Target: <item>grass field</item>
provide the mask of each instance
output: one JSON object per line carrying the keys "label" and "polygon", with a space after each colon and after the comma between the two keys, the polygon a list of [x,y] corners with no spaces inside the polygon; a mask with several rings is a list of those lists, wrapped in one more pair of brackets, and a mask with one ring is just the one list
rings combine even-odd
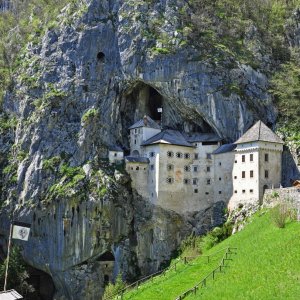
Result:
{"label": "grass field", "polygon": [[[294,222],[288,223],[284,229],[276,228],[270,219],[269,213],[257,213],[251,222],[244,230],[225,240],[205,253],[205,255],[216,252],[229,246],[238,248],[237,253],[229,263],[224,272],[217,275],[215,280],[209,279],[205,288],[199,289],[196,295],[191,295],[185,298],[186,300],[207,299],[265,299],[269,300],[278,299],[300,299],[300,223]],[[220,251],[208,264],[206,258],[198,258],[189,265],[178,264],[177,271],[171,270],[165,276],[161,275],[153,280],[145,283],[137,290],[133,290],[126,293],[124,299],[159,300],[174,300],[178,295],[186,290],[191,288],[218,265],[225,251]]]}

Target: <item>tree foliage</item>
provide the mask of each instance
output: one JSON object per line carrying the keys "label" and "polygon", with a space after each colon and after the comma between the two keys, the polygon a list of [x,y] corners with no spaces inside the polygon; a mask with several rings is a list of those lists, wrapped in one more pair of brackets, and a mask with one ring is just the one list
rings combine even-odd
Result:
{"label": "tree foliage", "polygon": [[[29,274],[26,270],[26,264],[23,259],[21,255],[19,247],[14,246],[11,249],[9,264],[7,289],[14,289],[21,293],[23,296],[29,293],[34,292],[34,288],[28,283]],[[5,272],[6,264],[6,260],[2,263],[0,263],[0,284],[2,288],[4,286]]]}

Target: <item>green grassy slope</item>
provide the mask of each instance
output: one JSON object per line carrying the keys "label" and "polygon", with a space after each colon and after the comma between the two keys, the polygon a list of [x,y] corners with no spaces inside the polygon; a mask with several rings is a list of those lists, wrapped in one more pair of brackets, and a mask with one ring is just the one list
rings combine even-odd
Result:
{"label": "green grassy slope", "polygon": [[[229,238],[205,253],[206,254],[213,253],[230,245],[238,248],[238,253],[229,264],[224,273],[218,275],[213,282],[210,278],[206,287],[198,291],[197,295],[190,295],[184,299],[283,299],[300,299],[300,223],[294,222],[288,223],[285,229],[280,229],[274,226],[270,219],[269,212],[262,215],[258,214],[254,217],[253,221],[242,231]],[[139,289],[126,294],[125,299],[138,299],[157,300],[162,299],[166,300],[171,299],[175,299],[177,295],[190,288],[199,281],[216,266],[224,253],[220,252],[210,264],[204,264],[204,258],[196,260],[193,266],[181,266],[177,272],[173,271],[169,271],[165,277],[161,276],[152,282],[148,282]],[[202,265],[198,264],[202,261]]]}

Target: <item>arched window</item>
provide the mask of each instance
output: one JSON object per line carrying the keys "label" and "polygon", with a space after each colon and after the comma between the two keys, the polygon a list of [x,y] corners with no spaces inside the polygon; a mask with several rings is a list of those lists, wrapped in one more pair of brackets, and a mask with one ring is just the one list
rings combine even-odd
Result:
{"label": "arched window", "polygon": [[182,158],[183,156],[184,155],[180,152],[177,152],[176,155],[177,158]]}
{"label": "arched window", "polygon": [[174,178],[170,177],[169,176],[166,180],[166,181],[168,184],[172,184],[174,182]]}
{"label": "arched window", "polygon": [[184,157],[185,159],[189,159],[190,158],[190,154],[188,153],[184,153]]}
{"label": "arched window", "polygon": [[168,151],[167,154],[168,157],[170,158],[174,157],[174,153],[172,151]]}
{"label": "arched window", "polygon": [[137,156],[141,156],[140,155],[138,150],[134,150],[132,153],[132,156],[139,157]]}
{"label": "arched window", "polygon": [[185,165],[184,168],[185,173],[186,172],[190,172],[191,171],[191,167],[189,165]]}
{"label": "arched window", "polygon": [[174,170],[174,165],[170,164],[167,165],[167,170],[170,171]]}

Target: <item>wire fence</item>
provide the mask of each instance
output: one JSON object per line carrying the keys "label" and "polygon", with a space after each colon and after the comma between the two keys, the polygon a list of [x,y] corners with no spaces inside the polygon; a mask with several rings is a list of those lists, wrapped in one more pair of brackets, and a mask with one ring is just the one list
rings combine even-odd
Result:
{"label": "wire fence", "polygon": [[211,259],[217,254],[226,250],[227,252],[228,248],[222,248],[222,249],[213,253],[209,255],[187,256],[182,257],[172,265],[168,267],[151,274],[136,281],[128,285],[123,289],[111,297],[107,297],[102,299],[104,300],[123,299],[125,293],[129,291],[130,290],[134,290],[134,289],[138,290],[143,282],[149,280],[153,281],[154,278],[160,275],[164,275],[169,271],[174,270],[175,272],[177,271],[177,267],[179,263],[182,263],[187,266],[194,265],[202,265],[203,263],[192,264],[191,262],[192,262],[197,258],[205,258],[206,263],[210,263]]}
{"label": "wire fence", "polygon": [[224,255],[221,260],[219,265],[207,275],[199,282],[190,289],[177,296],[175,300],[181,300],[183,299],[191,293],[196,294],[199,289],[205,287],[207,283],[207,280],[211,278],[213,281],[215,278],[217,273],[221,273],[223,268],[225,267],[225,262],[228,260],[232,260],[232,258],[230,256],[233,254],[237,254],[237,248],[235,247],[228,247]]}

